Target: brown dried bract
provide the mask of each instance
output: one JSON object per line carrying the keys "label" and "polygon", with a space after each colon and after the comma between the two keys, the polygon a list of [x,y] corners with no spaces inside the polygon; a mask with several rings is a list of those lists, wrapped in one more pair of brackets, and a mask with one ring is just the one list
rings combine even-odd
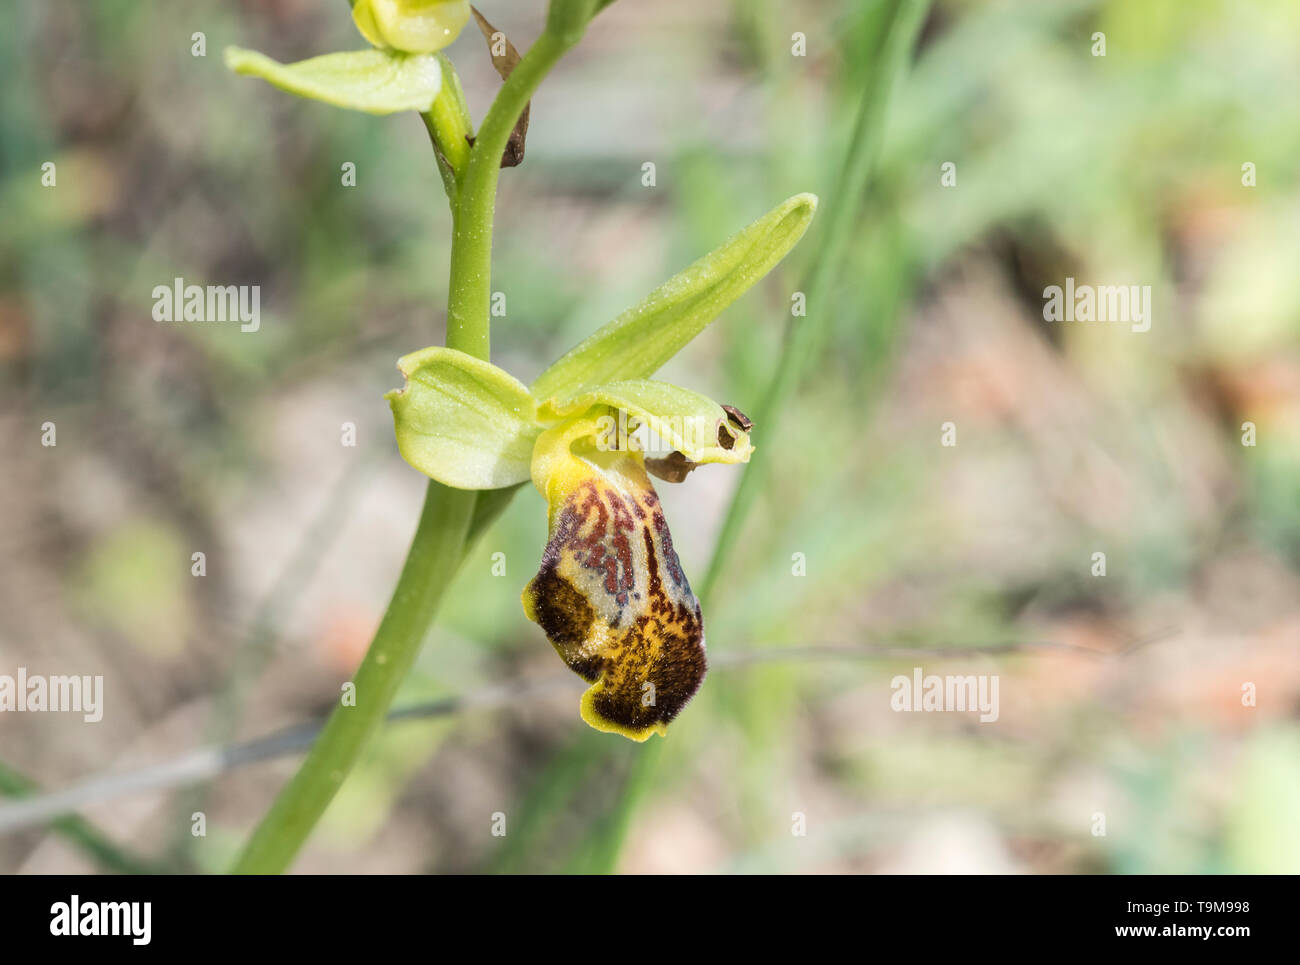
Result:
{"label": "brown dried bract", "polygon": [[[488,45],[490,57],[496,70],[503,81],[508,78],[515,67],[521,60],[521,56],[503,32],[499,31],[475,8],[471,6],[471,10]],[[509,137],[501,162],[501,168],[518,166],[524,159],[526,138],[529,120],[531,101],[524,108]],[[499,38],[504,46],[504,52],[499,54],[496,50],[497,44],[494,38]]]}

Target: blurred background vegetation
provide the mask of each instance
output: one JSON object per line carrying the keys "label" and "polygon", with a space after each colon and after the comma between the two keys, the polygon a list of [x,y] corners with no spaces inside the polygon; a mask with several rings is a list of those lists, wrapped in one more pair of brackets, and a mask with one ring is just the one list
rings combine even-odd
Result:
{"label": "blurred background vegetation", "polygon": [[[639,745],[588,730],[576,716],[580,682],[500,708],[391,727],[341,793],[296,867],[299,871],[928,871],[1147,872],[1300,871],[1300,6],[1286,0],[1119,0],[1084,2],[935,2],[893,101],[878,166],[823,304],[795,324],[823,324],[815,359],[776,424],[754,430],[770,471],[705,615],[712,656],[812,646],[892,649],[872,658],[802,657],[717,667],[666,740]],[[0,717],[0,758],[45,788],[300,721],[330,708],[377,626],[415,524],[425,482],[397,456],[383,391],[398,385],[397,356],[442,339],[450,218],[418,117],[371,118],[296,99],[222,69],[225,44],[257,47],[284,61],[361,45],[341,0],[251,0],[217,3],[46,0],[0,13],[0,452],[0,672],[104,674],[104,722],[50,714]],[[526,163],[502,174],[493,287],[507,298],[493,331],[493,360],[524,379],[671,274],[792,193],[819,191],[823,221],[879,47],[883,3],[860,0],[620,0],[601,15],[533,101]],[[470,556],[398,705],[564,671],[518,601],[546,539],[543,503],[526,489]],[[124,849],[173,869],[221,871],[296,763],[289,759],[229,773],[201,788],[114,801],[84,813]],[[792,256],[663,373],[751,412],[780,362],[791,300],[818,249],[817,226]],[[712,466],[661,492],[686,572],[702,578],[737,472]],[[1153,286],[1153,328],[1042,322],[1042,289],[1065,280]],[[261,285],[262,328],[153,322],[151,289],[180,275],[190,284]],[[1000,674],[1001,717],[891,712],[890,678],[924,672]],[[93,851],[40,829],[0,838],[0,871],[100,870]],[[449,50],[479,117],[499,83],[472,27]],[[544,3],[481,0],[483,12],[523,49],[537,33]],[[1013,641],[1050,644],[994,656],[980,650]],[[44,421],[57,423],[57,447],[39,445]],[[43,162],[56,162],[57,187],[40,187]],[[942,423],[957,425],[957,447],[940,446]],[[191,837],[191,813],[202,810],[208,836]],[[206,553],[207,576],[190,576],[193,552]],[[940,186],[942,163],[956,164],[956,186]]]}

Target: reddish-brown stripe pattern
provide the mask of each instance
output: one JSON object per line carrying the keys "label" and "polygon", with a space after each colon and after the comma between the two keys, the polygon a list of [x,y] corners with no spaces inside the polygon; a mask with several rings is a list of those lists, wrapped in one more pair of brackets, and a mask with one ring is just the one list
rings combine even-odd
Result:
{"label": "reddish-brown stripe pattern", "polygon": [[569,494],[554,518],[539,572],[527,589],[534,617],[570,668],[590,682],[602,682],[592,706],[605,720],[636,730],[671,721],[698,689],[706,671],[701,612],[679,562],[656,494],[639,464],[630,455],[623,474],[639,481],[635,488],[621,489],[596,473]]}

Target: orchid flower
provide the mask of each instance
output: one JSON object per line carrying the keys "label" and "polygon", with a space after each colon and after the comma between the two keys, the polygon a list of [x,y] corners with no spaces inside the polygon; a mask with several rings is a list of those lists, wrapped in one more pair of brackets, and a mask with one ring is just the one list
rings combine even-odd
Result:
{"label": "orchid flower", "polygon": [[[707,670],[702,612],[676,553],[650,474],[678,483],[703,462],[745,463],[753,451],[750,420],[738,410],[651,376],[781,259],[803,235],[816,209],[816,197],[804,194],[789,199],[579,344],[527,386],[487,360],[492,235],[498,171],[522,161],[532,95],[547,72],[580,41],[591,19],[613,0],[549,0],[542,33],[523,56],[465,0],[352,0],[354,22],[374,49],[333,53],[286,65],[253,51],[227,47],[226,65],[303,97],[378,115],[418,110],[428,131],[453,218],[447,347],[426,348],[399,359],[405,386],[388,394],[402,457],[433,480],[397,587],[351,685],[367,699],[338,706],[305,760],[258,827],[235,866],[242,874],[284,871],[384,717],[414,659],[484,507],[501,507],[529,478],[548,503],[549,534],[538,572],[522,592],[525,614],[540,626],[564,662],[589,683],[579,709],[590,726],[638,741],[663,733],[699,688]],[[472,11],[503,83],[476,134],[455,68],[440,50],[459,34]],[[505,499],[472,495],[478,491],[501,491]]]}
{"label": "orchid flower", "polygon": [[[398,364],[406,386],[389,394],[400,452],[412,466],[444,485],[467,490],[505,489],[530,480],[548,503],[549,536],[538,573],[523,591],[523,610],[544,632],[567,666],[590,684],[580,703],[581,716],[591,727],[641,741],[665,729],[698,690],[707,670],[702,613],[677,554],[650,475],[678,483],[702,463],[746,463],[753,450],[750,422],[739,410],[650,377],[781,259],[803,235],[815,211],[817,198],[803,193],[784,202],[576,346],[526,386],[496,365],[452,348],[431,347],[403,356]],[[227,48],[226,65],[304,97],[376,114],[430,110],[441,93],[459,91],[454,71],[437,51],[456,38],[472,12],[466,0],[353,0],[353,21],[375,49],[330,54],[287,65],[250,50]],[[584,25],[594,8],[577,3],[548,10],[562,28],[574,16]]]}
{"label": "orchid flower", "polygon": [[701,463],[745,463],[753,452],[749,421],[739,410],[651,376],[788,252],[803,234],[816,208],[816,197],[804,193],[787,200],[569,351],[527,386],[496,365],[451,349],[433,346],[407,355],[397,362],[406,386],[388,393],[400,452],[409,464],[439,482],[458,489],[499,489],[531,480],[548,504],[548,537],[538,572],[522,593],[524,611],[543,631],[567,666],[590,684],[580,703],[580,715],[591,727],[642,741],[665,730],[699,688],[707,668],[702,612],[677,555],[650,474],[677,483]]}

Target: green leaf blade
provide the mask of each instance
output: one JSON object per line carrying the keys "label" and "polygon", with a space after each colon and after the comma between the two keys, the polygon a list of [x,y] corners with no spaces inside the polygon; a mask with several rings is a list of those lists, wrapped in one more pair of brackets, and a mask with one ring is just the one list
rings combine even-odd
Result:
{"label": "green leaf blade", "polygon": [[409,110],[428,111],[441,88],[442,70],[437,57],[431,54],[412,55],[390,50],[368,50],[332,53],[289,64],[283,64],[258,52],[236,47],[227,47],[224,54],[225,65],[235,73],[257,77],[298,96],[377,115]]}
{"label": "green leaf blade", "polygon": [[601,384],[649,377],[776,265],[803,235],[817,208],[816,195],[802,194],[792,197],[649,294],[645,300],[608,323],[553,364],[533,383],[532,390],[538,400],[568,397]]}

